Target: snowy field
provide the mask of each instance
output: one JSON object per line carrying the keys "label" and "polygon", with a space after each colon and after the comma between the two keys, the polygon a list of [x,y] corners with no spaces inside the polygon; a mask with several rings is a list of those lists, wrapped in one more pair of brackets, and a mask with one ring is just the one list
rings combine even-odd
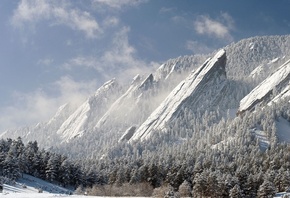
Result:
{"label": "snowy field", "polygon": [[[46,193],[11,193],[7,194],[3,193],[5,194],[0,195],[0,197],[15,198],[52,198],[50,197],[56,198],[60,197],[62,198],[67,197],[76,198],[85,197],[89,197],[87,196],[71,195],[56,194]],[[91,197],[93,198],[93,196],[89,196]]]}
{"label": "snowy field", "polygon": [[[52,198],[50,197],[57,198],[63,198],[67,197],[74,198],[81,198],[85,197],[96,198],[101,198],[97,196],[74,195],[69,195],[70,193],[72,194],[73,190],[56,185],[35,177],[28,175],[24,174],[23,178],[19,179],[15,184],[11,185],[4,184],[3,187],[3,191],[4,192],[0,193],[0,197],[7,198]],[[42,193],[38,193],[41,188]]]}
{"label": "snowy field", "polygon": [[[72,198],[100,198],[102,197],[93,196],[75,195],[66,195],[60,194],[42,193],[17,193],[1,194],[0,192],[0,197],[7,198],[67,198],[65,197]],[[127,197],[123,197],[121,198],[125,198]],[[110,197],[113,198],[115,197]]]}

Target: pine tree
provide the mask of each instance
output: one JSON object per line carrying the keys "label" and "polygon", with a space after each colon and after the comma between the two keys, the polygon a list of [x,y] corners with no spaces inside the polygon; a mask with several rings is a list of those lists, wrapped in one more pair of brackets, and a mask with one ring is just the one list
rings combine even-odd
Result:
{"label": "pine tree", "polygon": [[260,185],[258,192],[258,197],[261,198],[272,198],[275,194],[276,190],[274,184],[271,182],[267,180],[263,180],[265,181],[261,184],[263,185]]}
{"label": "pine tree", "polygon": [[207,189],[206,177],[205,177],[203,172],[201,173],[197,173],[194,178],[193,183],[194,184],[193,189],[193,193],[194,195],[198,195],[203,196]]}
{"label": "pine tree", "polygon": [[57,181],[58,179],[59,168],[58,163],[59,163],[58,160],[57,156],[54,154],[53,153],[50,157],[50,159],[48,161],[46,169],[46,179],[52,182]]}
{"label": "pine tree", "polygon": [[240,188],[240,187],[237,183],[230,191],[229,196],[232,198],[243,198],[244,196],[244,195],[241,189]]}
{"label": "pine tree", "polygon": [[179,187],[178,191],[181,198],[182,197],[191,197],[191,192],[192,190],[189,182],[185,180]]}
{"label": "pine tree", "polygon": [[64,186],[68,185],[70,181],[71,177],[71,169],[70,162],[68,160],[64,160],[61,165],[60,167],[60,171],[59,171],[60,173],[59,178],[60,182],[64,184]]}

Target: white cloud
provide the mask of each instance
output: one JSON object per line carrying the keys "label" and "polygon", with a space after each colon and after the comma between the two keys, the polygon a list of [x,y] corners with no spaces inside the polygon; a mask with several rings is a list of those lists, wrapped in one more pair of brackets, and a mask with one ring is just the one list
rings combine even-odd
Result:
{"label": "white cloud", "polygon": [[177,8],[169,7],[162,7],[159,11],[159,13],[169,13],[176,9]]}
{"label": "white cloud", "polygon": [[103,26],[106,27],[111,27],[115,26],[119,24],[119,19],[117,17],[111,16],[106,17],[103,21]]}
{"label": "white cloud", "polygon": [[11,128],[22,126],[32,125],[37,123],[41,121],[48,121],[56,112],[58,108],[62,105],[66,103],[70,103],[73,105],[78,105],[82,102],[97,89],[96,85],[97,85],[96,81],[82,82],[78,82],[67,76],[65,76],[53,83],[47,88],[53,90],[57,92],[57,96],[52,96],[42,89],[39,89],[29,93],[14,92],[14,101],[13,105],[8,106],[1,109],[0,121],[1,125],[0,130],[2,131]]}
{"label": "white cloud", "polygon": [[68,69],[72,69],[75,67],[83,67],[92,68],[96,70],[107,79],[115,77],[121,81],[126,80],[132,81],[131,80],[132,77],[139,73],[150,73],[155,65],[155,63],[147,63],[141,60],[136,57],[136,51],[134,47],[129,44],[128,38],[128,34],[130,30],[128,27],[123,27],[120,31],[116,33],[112,41],[110,48],[98,57],[94,56],[79,56],[72,59],[63,65]]}
{"label": "white cloud", "polygon": [[[48,121],[54,114],[59,106],[68,102],[78,104],[83,101],[97,89],[97,80],[80,82],[73,80],[71,77],[65,76],[43,89],[39,89],[33,92],[27,93],[15,93],[13,104],[7,107],[1,109],[0,122],[2,125],[0,127],[0,131],[9,128],[13,128],[19,126],[36,124],[40,121]],[[64,66],[65,68],[73,70],[76,67],[85,67],[91,69],[97,70],[102,77],[109,79],[116,77],[119,82],[131,82],[133,77],[138,73],[143,74],[150,73],[157,63],[147,63],[136,57],[136,51],[134,47],[130,45],[128,38],[128,34],[130,30],[128,27],[125,27],[115,34],[109,49],[99,56],[79,56],[68,61]],[[39,61],[39,63],[43,63],[50,62],[50,59],[44,59]]]}
{"label": "white cloud", "polygon": [[185,45],[186,49],[187,49],[191,51],[195,54],[206,54],[212,52],[214,49],[207,46],[197,41],[189,40],[187,41],[186,42],[186,47]]}
{"label": "white cloud", "polygon": [[206,15],[202,15],[197,18],[198,19],[194,21],[194,27],[195,31],[199,34],[212,36],[213,37],[230,41],[234,40],[233,39],[230,32],[234,29],[234,21],[230,15],[226,13],[222,13],[220,18],[215,20]]}
{"label": "white cloud", "polygon": [[12,24],[17,27],[21,27],[27,23],[35,24],[40,21],[45,20],[49,20],[53,24],[61,25],[65,25],[75,30],[84,32],[87,37],[92,38],[96,37],[102,33],[102,29],[94,18],[89,12],[83,11],[76,9],[71,8],[68,2],[63,0],[58,1],[54,0],[53,1],[39,0],[21,0],[17,8],[14,12],[12,19]]}
{"label": "white cloud", "polygon": [[137,6],[142,3],[148,2],[148,0],[93,0],[93,4],[97,6],[102,5],[103,5],[112,9],[119,10],[125,7],[132,6]]}

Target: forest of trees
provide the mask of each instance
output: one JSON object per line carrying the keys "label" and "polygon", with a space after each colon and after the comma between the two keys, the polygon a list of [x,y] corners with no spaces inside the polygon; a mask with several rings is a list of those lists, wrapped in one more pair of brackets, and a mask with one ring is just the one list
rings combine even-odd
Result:
{"label": "forest of trees", "polygon": [[[80,160],[74,159],[68,159],[62,155],[39,149],[36,142],[30,142],[25,146],[19,137],[17,140],[0,140],[0,175],[15,180],[20,177],[23,172],[55,183],[77,187],[78,194],[85,191],[90,195],[109,196],[117,195],[146,196],[164,196],[172,194],[182,196],[204,197],[208,196],[215,197],[266,197],[280,191],[286,191],[290,186],[290,145],[278,141],[276,124],[281,119],[290,120],[290,113],[289,100],[285,100],[277,105],[273,105],[253,113],[247,113],[241,117],[226,120],[217,112],[205,112],[197,121],[192,117],[191,125],[180,127],[184,123],[180,120],[173,124],[169,133],[156,132],[151,141],[131,144],[123,143],[110,149],[102,159],[89,158]],[[266,149],[261,149],[261,142],[251,130],[258,127],[266,133],[269,144]],[[190,111],[183,115],[189,120]],[[192,129],[189,133],[188,128]]]}
{"label": "forest of trees", "polygon": [[91,185],[95,183],[90,177],[94,177],[92,172],[88,171],[84,171],[80,165],[76,162],[68,159],[63,155],[50,152],[43,149],[40,150],[36,141],[34,142],[30,142],[26,145],[24,145],[20,137],[16,140],[8,139],[7,140],[1,139],[0,142],[0,175],[3,181],[6,177],[12,181],[16,180],[22,177],[24,173],[27,174],[64,186],[71,186],[76,187],[80,185]]}

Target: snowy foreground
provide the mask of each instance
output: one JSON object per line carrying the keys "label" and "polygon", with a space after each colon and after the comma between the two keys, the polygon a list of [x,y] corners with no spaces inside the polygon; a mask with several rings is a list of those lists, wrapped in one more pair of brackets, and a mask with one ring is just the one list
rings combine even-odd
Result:
{"label": "snowy foreground", "polygon": [[53,198],[62,197],[60,198],[69,197],[75,198],[84,197],[88,197],[86,196],[70,195],[57,194],[45,193],[10,193],[8,194],[4,194],[0,195],[0,197],[5,197],[9,198],[7,197],[16,198],[46,198],[55,197]]}
{"label": "snowy foreground", "polygon": [[[14,185],[10,185],[4,184],[3,187],[3,193],[0,193],[0,197],[11,198],[52,198],[50,197],[56,198],[60,197],[63,198],[67,197],[74,198],[88,197],[88,196],[82,195],[69,195],[69,193],[73,193],[73,191],[69,189],[50,183],[38,178],[36,178],[32,176],[24,174],[23,178],[19,179]],[[43,193],[39,193],[39,189],[42,189]],[[96,196],[89,196],[91,198],[98,197]]]}
{"label": "snowy foreground", "polygon": [[[82,195],[68,195],[73,193],[73,191],[69,189],[53,184],[32,176],[24,174],[23,178],[19,179],[14,185],[10,185],[4,184],[3,187],[3,193],[0,193],[0,197],[13,198],[48,198],[52,197],[56,198],[60,197],[61,198],[69,197],[74,198],[88,197],[88,196]],[[288,195],[290,195],[290,193],[282,192],[275,194],[275,197],[282,197],[287,194]],[[101,197],[95,196],[89,196],[91,198],[99,198]],[[41,188],[42,193],[39,193],[39,192]]]}
{"label": "snowy foreground", "polygon": [[[83,197],[90,198],[99,198],[101,197],[93,196],[75,195],[68,195],[60,194],[42,193],[12,193],[8,194],[0,194],[0,197],[11,198],[52,198],[50,197],[57,198],[63,198],[67,197],[72,198],[85,198]],[[121,197],[124,198],[126,197]]]}
{"label": "snowy foreground", "polygon": [[[80,195],[66,195],[62,194],[44,193],[11,193],[7,194],[3,193],[5,194],[0,194],[0,197],[10,198],[8,197],[15,198],[49,198],[53,197],[54,198],[63,198],[67,197],[74,198],[79,198],[88,197],[88,196]],[[282,197],[287,193],[277,193],[274,198]],[[93,196],[89,196],[90,198],[99,198],[101,197]],[[124,198],[126,197],[121,197]]]}

